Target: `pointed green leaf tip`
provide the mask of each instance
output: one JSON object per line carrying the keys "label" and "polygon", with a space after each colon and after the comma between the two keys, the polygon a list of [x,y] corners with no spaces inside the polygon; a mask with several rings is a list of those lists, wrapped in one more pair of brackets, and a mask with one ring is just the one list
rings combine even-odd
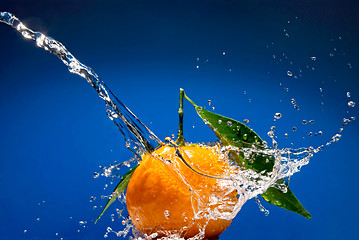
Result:
{"label": "pointed green leaf tip", "polygon": [[113,192],[111,197],[106,204],[104,208],[97,219],[95,221],[95,225],[97,222],[101,217],[110,205],[116,200],[119,195],[125,191],[134,171],[140,165],[138,165],[134,167],[121,178],[121,180],[116,187]]}
{"label": "pointed green leaf tip", "polygon": [[[214,132],[223,145],[231,145],[239,148],[250,147],[255,143],[258,147],[262,147],[262,139],[256,133],[241,122],[214,113],[197,106],[185,93],[184,96],[195,108],[198,114],[203,120]],[[304,208],[288,187],[286,193],[271,186],[265,193],[261,194],[264,200],[274,205],[299,214],[309,219],[312,217],[305,208]],[[257,172],[271,172],[274,165],[274,158],[271,156],[263,154],[257,154],[250,159],[245,159],[242,153],[238,154],[233,151],[229,153],[231,158],[235,160],[242,167],[253,170]],[[276,184],[281,184],[285,180],[279,180]]]}
{"label": "pointed green leaf tip", "polygon": [[295,212],[303,216],[308,219],[312,218],[311,217],[311,216],[307,210],[302,206],[298,199],[297,199],[289,188],[287,188],[287,192],[285,193],[280,190],[273,187],[270,187],[265,193],[261,194],[261,195],[265,201],[269,202],[269,203],[283,208],[290,211]]}

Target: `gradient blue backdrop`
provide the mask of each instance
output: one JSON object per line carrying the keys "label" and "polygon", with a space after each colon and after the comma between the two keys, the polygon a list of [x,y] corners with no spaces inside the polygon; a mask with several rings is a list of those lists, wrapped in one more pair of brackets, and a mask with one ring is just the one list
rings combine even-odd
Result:
{"label": "gradient blue backdrop", "polygon": [[[275,124],[280,148],[317,146],[326,142],[339,130],[343,117],[358,116],[358,106],[349,109],[346,103],[351,99],[359,104],[358,68],[359,64],[359,4],[355,1],[214,1],[71,1],[7,1],[1,0],[0,10],[12,12],[29,27],[42,32],[60,41],[81,61],[94,69],[120,99],[153,131],[162,139],[177,132],[178,91],[181,86],[196,103],[209,108],[207,100],[211,100],[216,112],[239,120],[250,119],[249,125],[268,142],[267,131]],[[112,163],[129,159],[132,155],[125,147],[123,138],[105,114],[103,103],[86,81],[68,72],[65,66],[54,56],[34,46],[32,42],[24,40],[17,32],[4,24],[0,24],[0,113],[0,239],[102,239],[107,226],[120,231],[121,221],[110,222],[116,207],[112,207],[96,225],[92,224],[106,201],[100,196],[110,194],[114,186],[107,177],[93,178],[93,172],[99,171],[99,166],[108,166]],[[220,238],[227,239],[358,239],[358,171],[359,163],[357,153],[359,145],[358,124],[355,120],[344,129],[342,140],[314,156],[311,163],[291,178],[291,188],[312,215],[311,221],[261,201],[270,212],[268,217],[261,213],[253,200],[247,202],[230,227]],[[185,136],[188,141],[197,142],[215,141],[215,136],[199,118],[190,105],[185,103]],[[273,115],[278,111],[283,117],[274,124]],[[294,97],[301,110],[295,110],[290,102]],[[323,135],[309,137],[307,133],[323,131]],[[301,124],[303,119],[316,121],[310,125]],[[79,221],[87,221],[86,228],[80,226]],[[286,71],[291,71],[294,75],[290,78]],[[295,132],[291,131],[294,125],[299,129]],[[109,239],[118,239],[110,233]],[[91,195],[97,199],[90,203]],[[105,184],[111,185],[104,191]],[[351,92],[350,99],[345,94]]]}

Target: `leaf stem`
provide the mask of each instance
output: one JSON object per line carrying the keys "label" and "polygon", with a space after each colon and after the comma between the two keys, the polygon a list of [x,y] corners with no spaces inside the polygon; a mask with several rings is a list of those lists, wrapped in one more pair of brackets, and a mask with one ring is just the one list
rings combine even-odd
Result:
{"label": "leaf stem", "polygon": [[182,89],[184,97],[197,109],[198,107],[184,92],[184,90]]}
{"label": "leaf stem", "polygon": [[183,97],[185,96],[184,91],[181,87],[180,89],[179,102],[179,107],[178,111],[179,115],[179,124],[178,137],[176,141],[180,146],[184,146],[185,144],[183,134]]}

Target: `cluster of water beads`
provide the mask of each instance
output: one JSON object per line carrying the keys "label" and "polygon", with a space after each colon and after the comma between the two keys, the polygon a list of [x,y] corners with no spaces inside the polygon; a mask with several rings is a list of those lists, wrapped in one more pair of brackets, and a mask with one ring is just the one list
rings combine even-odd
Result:
{"label": "cluster of water beads", "polygon": [[[204,146],[212,147],[216,145],[224,158],[228,158],[229,151],[243,151],[245,158],[250,159],[255,154],[259,153],[274,157],[276,162],[273,172],[267,173],[265,174],[257,173],[249,169],[245,170],[239,170],[233,175],[223,176],[217,181],[226,181],[232,183],[233,188],[237,189],[239,202],[234,207],[230,213],[220,213],[215,210],[211,210],[207,208],[200,209],[196,214],[196,216],[201,216],[205,215],[208,219],[214,219],[218,218],[229,219],[233,219],[246,201],[252,198],[256,198],[257,195],[265,192],[267,188],[274,186],[284,191],[287,190],[285,186],[276,185],[275,182],[279,179],[288,177],[299,171],[301,167],[307,164],[314,153],[320,151],[320,149],[309,148],[295,149],[278,149],[277,144],[274,139],[274,132],[275,128],[273,127],[269,135],[272,139],[273,148],[265,148],[254,146],[241,149],[230,146],[222,146],[218,143],[208,144],[203,144],[200,146],[206,147]],[[110,233],[114,233],[118,236],[125,233],[122,231],[115,231],[111,228],[108,228],[108,231],[105,236]],[[258,199],[256,201],[261,210],[267,215],[269,212],[260,203]],[[170,218],[170,213],[165,211],[164,214],[166,218]],[[170,237],[178,239],[178,235]],[[201,233],[196,238],[201,239]],[[194,193],[194,197],[196,200],[196,196]],[[214,202],[211,204],[215,204],[218,202]],[[137,239],[141,239],[139,236]]]}
{"label": "cluster of water beads", "polygon": [[100,169],[101,167],[101,173],[97,172],[94,172],[94,178],[98,178],[100,176],[108,177],[117,178],[121,177],[122,175],[121,171],[123,167],[131,167],[132,164],[137,163],[139,159],[138,158],[137,156],[134,157],[126,161],[123,161],[119,163],[115,162],[115,164],[110,164],[110,166],[109,167],[105,167],[99,166]]}
{"label": "cluster of water beads", "polygon": [[[88,228],[89,226],[87,221],[85,220],[78,220],[76,223],[83,229]],[[67,238],[61,236],[63,235],[59,232],[55,232],[53,233],[56,237],[56,239],[62,240]],[[32,229],[25,228],[23,232],[25,234],[33,232]],[[43,222],[42,221],[41,217],[37,217],[33,220],[39,223]],[[41,206],[45,204],[47,202],[44,200],[36,204],[39,206]],[[73,220],[73,217],[71,216],[68,218],[71,220]],[[77,229],[76,232],[80,233],[80,229]],[[92,196],[91,199],[95,199],[97,198]],[[45,223],[46,225],[46,220]]]}
{"label": "cluster of water beads", "polygon": [[262,213],[263,211],[266,217],[267,216],[268,216],[270,212],[262,205],[258,197],[256,195],[255,200],[256,204],[257,203],[258,207]]}
{"label": "cluster of water beads", "polygon": [[[95,89],[106,104],[106,112],[108,116],[116,125],[125,138],[126,146],[138,156],[142,153],[150,152],[162,142],[145,126],[138,119],[105,85],[91,69],[78,61],[61,43],[38,32],[33,31],[22,24],[16,17],[9,13],[0,12],[0,21],[5,23],[11,26],[21,33],[25,38],[31,39],[36,42],[37,46],[42,48],[59,57],[65,65],[69,67],[69,71],[78,75],[86,79]],[[224,156],[228,157],[230,151],[244,152],[245,158],[250,159],[254,155],[259,153],[271,156],[275,159],[273,171],[265,174],[261,173],[257,173],[249,169],[236,171],[236,175],[224,176],[218,181],[230,181],[240,194],[238,196],[238,202],[230,214],[220,214],[214,211],[208,211],[208,209],[203,209],[197,213],[197,215],[207,211],[209,219],[218,218],[233,219],[246,201],[266,191],[269,187],[273,186],[285,191],[285,186],[275,184],[277,180],[287,178],[299,171],[301,167],[309,163],[309,160],[313,155],[332,143],[340,140],[341,136],[339,133],[334,135],[329,142],[316,148],[311,147],[307,148],[291,149],[278,149],[273,127],[268,135],[272,140],[272,148],[268,148],[266,142],[263,142],[263,146],[253,145],[251,147],[239,149],[232,146],[219,146],[220,150]],[[128,166],[129,162],[124,162],[103,169],[101,174],[95,172],[94,177],[101,175],[108,177],[119,177],[118,171],[123,166]],[[110,233],[114,233],[118,236],[126,236],[130,230],[132,226],[128,218],[121,222],[126,225],[125,230],[117,232],[108,227],[105,237]],[[346,119],[342,121],[344,126],[354,119]],[[200,239],[204,235],[202,230],[196,238]],[[347,105],[354,108],[355,102],[351,101]],[[279,119],[282,115],[277,113],[274,118]],[[232,122],[228,121],[227,126],[232,128]],[[292,76],[293,72],[287,71],[288,76]],[[259,208],[267,213],[262,207],[259,201]],[[84,225],[85,221],[80,221],[79,224]],[[130,161],[137,161],[139,158],[135,158]],[[148,236],[153,239],[156,235]],[[170,213],[164,215],[170,217]]]}
{"label": "cluster of water beads", "polygon": [[[208,100],[208,106],[211,106],[212,102],[212,100]],[[215,107],[213,106],[210,108],[213,110],[215,110]]]}
{"label": "cluster of water beads", "polygon": [[[269,130],[268,135],[272,140],[272,148],[268,148],[266,142],[263,142],[263,145],[258,145],[254,144],[250,147],[241,149],[231,146],[222,146],[218,143],[208,144],[202,144],[201,146],[213,147],[213,145],[217,145],[219,150],[222,154],[223,158],[229,158],[229,152],[234,151],[239,152],[243,152],[246,159],[252,159],[252,157],[259,153],[274,157],[275,161],[273,171],[268,173],[257,173],[249,169],[237,171],[235,175],[222,176],[218,177],[218,181],[230,181],[239,194],[238,197],[238,202],[230,213],[219,213],[214,210],[211,210],[207,208],[200,209],[196,214],[196,216],[201,216],[205,215],[208,219],[214,219],[218,218],[229,219],[233,219],[241,209],[244,203],[253,197],[261,211],[268,215],[269,211],[261,204],[257,197],[257,195],[265,192],[269,187],[275,187],[285,192],[286,188],[286,184],[276,184],[277,180],[288,178],[297,172],[300,171],[301,167],[309,163],[309,161],[313,155],[332,143],[340,140],[341,136],[340,134],[335,134],[329,142],[316,148],[311,147],[295,149],[279,149],[275,137],[275,126],[272,126],[270,132]],[[170,213],[165,211],[164,214],[167,218],[170,218]],[[227,123],[228,128],[233,126]],[[213,202],[212,204],[217,204],[217,202]],[[179,236],[171,236],[175,238]]]}
{"label": "cluster of water beads", "polygon": [[314,122],[314,120],[309,120],[309,121],[304,119],[303,121],[302,119],[302,123],[305,124],[313,124]]}

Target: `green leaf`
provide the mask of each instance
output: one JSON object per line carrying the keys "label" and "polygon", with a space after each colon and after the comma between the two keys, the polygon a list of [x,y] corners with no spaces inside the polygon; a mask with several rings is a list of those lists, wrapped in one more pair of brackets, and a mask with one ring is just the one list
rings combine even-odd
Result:
{"label": "green leaf", "polygon": [[[263,148],[263,140],[251,129],[244,124],[233,119],[222,116],[204,109],[196,105],[188,96],[184,95],[184,96],[195,108],[198,114],[203,120],[214,132],[224,145],[231,145],[239,148],[250,147],[254,144],[259,148]],[[309,219],[311,216],[304,208],[288,187],[287,193],[285,193],[280,190],[273,187],[270,187],[265,193],[260,195],[264,198],[263,199],[271,204],[281,207],[287,210],[295,212]],[[274,160],[273,156],[257,153],[249,159],[245,159],[242,152],[238,153],[233,151],[229,153],[230,157],[236,161],[241,166],[247,169],[251,169],[257,172],[271,172],[274,165]],[[277,183],[281,183],[284,181],[280,179]]]}
{"label": "green leaf", "polygon": [[103,214],[112,203],[116,200],[119,195],[125,191],[132,175],[135,170],[139,165],[138,165],[134,167],[122,177],[120,181],[114,190],[111,197],[106,204],[104,208],[99,216],[95,221],[95,225],[96,224]]}
{"label": "green leaf", "polygon": [[283,208],[290,211],[295,212],[309,219],[311,218],[311,216],[307,210],[302,206],[298,199],[297,199],[289,188],[287,188],[287,192],[285,193],[280,190],[273,187],[270,187],[265,193],[261,194],[264,200],[272,204]]}

